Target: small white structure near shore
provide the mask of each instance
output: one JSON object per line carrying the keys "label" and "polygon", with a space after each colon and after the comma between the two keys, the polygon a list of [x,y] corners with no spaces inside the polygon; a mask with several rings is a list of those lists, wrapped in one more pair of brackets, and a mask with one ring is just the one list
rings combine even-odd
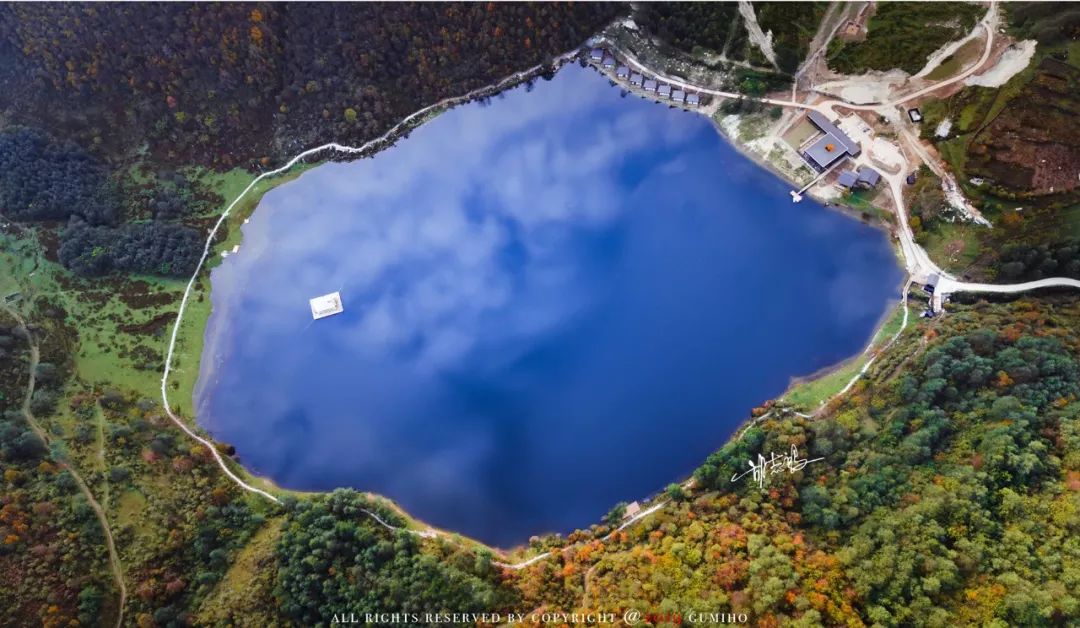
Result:
{"label": "small white structure near shore", "polygon": [[309,300],[313,319],[316,320],[329,316],[343,312],[343,308],[339,291],[313,298]]}

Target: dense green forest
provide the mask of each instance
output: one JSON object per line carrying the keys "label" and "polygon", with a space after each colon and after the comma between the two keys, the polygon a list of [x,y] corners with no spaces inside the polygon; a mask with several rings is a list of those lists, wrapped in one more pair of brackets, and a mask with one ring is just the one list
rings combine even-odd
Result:
{"label": "dense green forest", "polygon": [[[110,178],[107,168],[72,142],[59,141],[35,129],[17,127],[0,132],[0,215],[23,222],[55,223],[60,231],[59,260],[68,268],[81,275],[93,276],[121,272],[175,276],[189,276],[197,263],[203,237],[195,228],[171,221],[189,214],[198,205],[184,179],[155,185],[145,185],[137,191],[118,188],[117,178]],[[139,220],[147,214],[152,220]]]}
{"label": "dense green forest", "polygon": [[176,167],[260,168],[306,148],[331,141],[358,144],[382,134],[406,115],[446,97],[460,95],[537,64],[550,64],[555,55],[572,50],[624,8],[617,4],[496,4],[442,5],[421,3],[367,4],[266,3],[131,5],[0,5],[0,102],[7,128],[0,132],[0,215],[16,221],[48,223],[61,233],[57,259],[73,271],[85,277],[124,273],[189,276],[199,258],[206,214],[224,201],[178,172]]}
{"label": "dense green forest", "polygon": [[852,42],[836,38],[831,41],[827,53],[828,66],[839,73],[858,74],[871,70],[887,71],[898,67],[912,75],[922,69],[929,56],[944,45],[968,34],[987,9],[979,4],[962,2],[878,2],[868,24],[868,34],[864,41]]}
{"label": "dense green forest", "polygon": [[[736,3],[728,2],[705,3],[691,2],[651,2],[638,5],[634,14],[635,22],[665,45],[687,53],[710,52],[724,55],[728,60],[741,61],[752,60],[759,64],[766,63],[760,53],[750,48],[746,28]],[[788,73],[794,72],[805,56],[827,3],[821,2],[753,2],[753,6],[757,20],[763,32],[772,34],[773,48],[776,54],[778,69]]]}
{"label": "dense green forest", "polygon": [[[690,486],[674,485],[656,498],[669,504],[617,533],[624,506],[588,529],[536,538],[507,557],[458,536],[427,537],[384,526],[419,527],[383,499],[353,491],[285,496],[277,505],[243,492],[218,468],[211,450],[187,438],[166,416],[158,397],[162,351],[185,281],[202,249],[206,226],[252,175],[223,169],[265,167],[302,148],[330,140],[355,143],[373,137],[419,106],[486,84],[573,48],[627,7],[613,4],[263,4],[0,5],[0,99],[5,127],[0,131],[0,598],[0,626],[113,626],[122,611],[106,539],[113,536],[126,593],[123,626],[326,625],[339,612],[641,611],[676,618],[689,611],[745,613],[754,626],[1071,626],[1080,624],[1080,308],[1076,295],[1051,292],[991,303],[960,294],[940,318],[916,319],[850,392],[807,419],[771,401],[754,411],[755,423],[700,464]],[[961,175],[1005,171],[983,140],[992,124],[1004,125],[1031,144],[1075,144],[1061,116],[1073,106],[1077,12],[1026,4],[1009,7],[1018,35],[1039,38],[1041,58],[1003,90],[969,89],[927,111],[928,125],[953,115],[962,134],[937,146]],[[983,245],[1002,280],[1080,274],[1080,241],[1065,228],[1076,209],[1072,190],[1035,194],[1005,185],[975,189],[963,175],[960,182],[996,221]],[[748,60],[746,34],[734,4],[639,5],[634,19],[678,50],[710,49]],[[783,71],[789,71],[811,38],[822,4],[754,3],[761,27],[773,33]],[[959,227],[945,219],[939,180],[923,169],[908,194],[920,242]],[[184,418],[198,362],[202,327],[180,342],[171,394]],[[731,479],[758,455],[787,453],[794,446],[812,465],[771,475],[764,486]],[[901,31],[871,27],[884,48],[843,51],[855,64],[896,53],[888,42]],[[190,320],[209,313],[208,282],[199,278],[192,291]],[[745,91],[762,92],[773,75],[745,70]],[[499,566],[548,550],[555,553],[519,571]],[[1058,107],[1040,119],[1030,107],[1049,99]],[[906,8],[882,2],[875,21]],[[921,22],[903,20],[909,36]]]}
{"label": "dense green forest", "polygon": [[753,4],[758,22],[763,32],[772,34],[772,45],[777,58],[777,64],[781,70],[793,74],[809,51],[809,44],[816,32],[820,21],[828,5],[828,2],[754,2]]}
{"label": "dense green forest", "polygon": [[[1080,616],[1076,589],[1080,524],[1080,303],[1070,294],[1027,297],[996,304],[961,297],[941,319],[917,319],[853,390],[810,420],[769,403],[771,413],[712,455],[694,472],[694,486],[669,488],[666,508],[609,537],[620,516],[567,536],[535,538],[519,557],[552,548],[565,548],[521,571],[499,567],[492,551],[462,539],[422,537],[385,528],[372,514],[396,527],[414,525],[380,500],[351,491],[284,499],[280,506],[242,495],[214,465],[208,451],[168,426],[158,403],[120,385],[91,384],[72,364],[72,345],[91,330],[75,327],[60,303],[44,293],[21,305],[27,325],[1,313],[0,465],[5,489],[0,503],[0,601],[24,624],[68,625],[71,619],[116,616],[117,589],[108,572],[100,526],[66,469],[77,470],[106,508],[124,567],[128,623],[147,626],[326,623],[337,609],[372,608],[387,612],[648,610],[683,614],[691,609],[745,613],[753,625],[1072,625]],[[748,478],[731,482],[754,456],[788,452],[794,445],[805,459],[824,458],[799,471],[772,474],[762,490]],[[33,344],[41,351],[30,409],[52,442],[44,443],[30,429],[22,411]]]}
{"label": "dense green forest", "polygon": [[41,131],[27,128],[14,128],[0,132],[0,207],[7,218],[23,221],[65,220],[73,215],[95,224],[113,224],[117,219],[117,208],[105,191],[107,169],[98,163],[72,142],[58,141]]}
{"label": "dense green forest", "polygon": [[503,585],[500,570],[493,566],[490,552],[455,551],[451,546],[436,543],[438,552],[425,552],[416,536],[403,533],[389,533],[364,510],[377,512],[383,520],[403,527],[406,523],[391,511],[352,491],[339,490],[312,500],[294,501],[287,506],[288,516],[276,548],[279,564],[275,595],[281,601],[281,614],[303,625],[328,624],[340,609],[376,609],[421,615],[432,612],[481,613],[495,609],[511,610],[518,601],[514,591]]}
{"label": "dense green forest", "polygon": [[429,3],[232,3],[0,4],[0,104],[11,120],[40,128],[63,129],[64,137],[114,160],[146,148],[161,163],[223,167],[247,166],[265,157],[269,162],[330,140],[353,145],[378,136],[403,117],[442,98],[463,94],[573,49],[626,8],[618,3],[502,3],[445,4]]}
{"label": "dense green forest", "polygon": [[[719,54],[729,49],[729,41],[738,36],[739,31],[743,29],[736,3],[696,3],[656,2],[641,4],[634,15],[635,22],[649,33],[674,48],[689,52],[701,47]],[[744,30],[741,39],[745,40]]]}

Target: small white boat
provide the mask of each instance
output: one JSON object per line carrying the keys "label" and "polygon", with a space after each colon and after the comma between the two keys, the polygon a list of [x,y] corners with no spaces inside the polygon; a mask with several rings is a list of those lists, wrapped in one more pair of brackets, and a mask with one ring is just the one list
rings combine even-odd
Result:
{"label": "small white boat", "polygon": [[335,292],[313,298],[309,300],[313,319],[316,320],[329,316],[343,312],[343,307],[341,301],[340,292]]}

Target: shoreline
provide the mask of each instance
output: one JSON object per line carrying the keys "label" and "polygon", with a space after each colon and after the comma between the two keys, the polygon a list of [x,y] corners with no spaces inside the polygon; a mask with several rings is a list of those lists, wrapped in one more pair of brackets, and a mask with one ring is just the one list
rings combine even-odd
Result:
{"label": "shoreline", "polygon": [[[501,87],[486,90],[483,96],[471,96],[453,104],[435,106],[417,119],[411,120],[395,132],[358,151],[346,151],[343,159],[337,154],[315,162],[293,161],[290,168],[276,174],[271,174],[272,182],[268,187],[247,198],[239,212],[228,217],[226,237],[217,242],[210,237],[214,258],[204,264],[211,272],[221,261],[216,254],[235,242],[242,242],[241,229],[232,229],[254,213],[265,194],[277,186],[290,181],[307,169],[329,161],[347,161],[372,156],[401,139],[407,139],[408,133],[441,113],[459,105],[466,104],[518,87],[542,74],[544,69],[520,75]],[[216,367],[209,363],[204,371],[202,362],[207,350],[213,343],[208,341],[209,323],[214,311],[212,295],[213,287],[206,273],[207,280],[200,288],[204,297],[211,300],[205,316],[187,321],[202,333],[203,347],[198,358],[198,372],[190,391],[190,395],[192,411],[191,421],[195,427],[213,438],[212,431],[199,420],[201,404],[197,404],[197,393],[205,377],[212,377]],[[745,144],[728,135],[715,117],[701,110],[693,112],[707,117],[718,134],[743,157],[768,171],[787,185],[792,185],[791,179],[764,157],[749,150]],[[257,485],[277,492],[300,497],[325,494],[330,491],[310,491],[289,489],[278,485],[270,477],[254,472],[237,459],[228,457],[231,466],[243,476]],[[433,530],[437,529],[411,516],[388,497],[365,491],[357,491],[393,507],[410,525]],[[456,532],[441,531],[441,534],[467,539],[472,543],[488,548],[502,556],[529,549],[527,543],[504,549],[496,548]],[[896,307],[891,304],[883,314],[871,338],[871,343]],[[860,353],[819,371],[837,369],[858,357]],[[744,421],[719,446],[723,446],[739,433]],[[574,59],[570,57],[561,59],[556,72]],[[826,207],[833,206],[810,194],[813,200]],[[249,191],[254,192],[250,187],[232,203],[240,201]],[[869,224],[888,230],[883,222]],[[770,400],[780,399],[790,386]],[[841,210],[849,218],[858,219],[854,214]],[[213,442],[229,448],[230,444],[215,440]],[[228,215],[227,209],[221,218],[225,220]],[[252,184],[259,183],[263,173]],[[333,146],[335,154],[342,151]],[[202,276],[201,268],[198,277]]]}
{"label": "shoreline", "polygon": [[[202,362],[209,320],[212,315],[212,286],[206,272],[207,282],[201,282],[205,270],[211,271],[220,261],[219,253],[233,243],[239,244],[242,240],[231,227],[254,213],[266,192],[291,180],[305,171],[327,161],[350,161],[371,156],[407,137],[412,130],[453,107],[488,98],[536,79],[548,72],[556,72],[579,57],[580,46],[556,57],[549,63],[542,63],[461,95],[447,98],[423,107],[405,117],[381,135],[357,147],[344,146],[333,142],[302,151],[277,168],[258,174],[242,170],[254,178],[223,209],[207,235],[202,256],[183,293],[172,329],[160,384],[160,392],[163,408],[171,421],[193,440],[209,448],[222,471],[249,495],[257,494],[277,504],[281,501],[259,486],[272,490],[281,490],[269,478],[254,474],[229,455],[223,455],[219,450],[233,448],[231,444],[219,441],[199,421],[195,395],[202,377]],[[169,378],[177,361],[184,357],[195,360],[194,377],[185,377],[182,384],[173,378],[174,390],[182,395],[183,401],[176,404],[177,411],[190,410],[190,417],[177,416],[169,400]],[[195,319],[183,318],[193,291],[201,298],[211,302]],[[183,350],[177,352],[177,344],[182,334],[194,334],[194,356]],[[308,162],[307,157],[330,152],[328,157]],[[265,181],[271,182],[269,187],[256,191],[257,186]],[[221,225],[226,227],[225,236],[218,239]],[[239,204],[237,215],[232,213]]]}
{"label": "shoreline", "polygon": [[[233,206],[250,193],[243,206],[235,213],[230,212],[228,206],[219,217],[219,221],[228,217],[225,237],[217,239],[218,234],[212,231],[208,236],[209,256],[196,272],[195,279],[201,279],[205,267],[205,285],[198,289],[211,304],[205,316],[194,322],[194,327],[201,339],[203,349],[199,352],[197,372],[188,391],[177,389],[186,398],[193,415],[191,419],[199,427],[195,397],[202,377],[202,360],[209,321],[213,314],[211,273],[223,260],[219,252],[244,243],[240,228],[245,220],[252,216],[265,195],[277,187],[293,180],[308,170],[332,161],[347,162],[371,157],[405,139],[411,132],[449,109],[481,100],[518,87],[543,75],[548,71],[557,72],[577,58],[578,48],[553,59],[552,66],[539,65],[463,95],[449,98],[420,109],[402,120],[383,135],[367,142],[360,150],[353,151],[333,145],[334,150],[326,158],[308,162],[299,156],[293,158],[278,169],[285,169],[277,175],[273,170],[261,173],[240,169],[252,176],[252,183],[232,201]],[[253,186],[260,183],[263,176],[268,184],[267,188],[256,191]],[[317,152],[325,146],[304,151],[300,155]],[[228,203],[227,197],[223,197],[223,202]]]}
{"label": "shoreline", "polygon": [[[880,334],[893,317],[903,306],[903,299],[889,299],[887,307],[875,325],[870,340],[861,352],[836,363],[822,367],[806,375],[790,378],[788,386],[785,390],[777,399],[787,396],[792,390],[801,385],[807,384],[839,372],[863,356],[871,353],[877,343]],[[903,288],[904,282],[899,287]]]}
{"label": "shoreline", "polygon": [[[792,180],[790,176],[775,165],[766,157],[753,151],[743,142],[728,134],[716,116],[705,107],[696,107],[680,106],[672,102],[666,102],[638,88],[632,87],[621,81],[610,71],[591,63],[586,64],[616,88],[657,105],[680,109],[686,112],[706,118],[721,137],[742,156],[771,174],[794,190],[801,188],[801,184]],[[820,197],[813,189],[818,183],[802,194],[825,207],[853,219],[886,232],[892,239],[897,236],[893,224],[878,217],[868,220],[863,219],[861,212],[843,203]],[[723,98],[714,95],[714,99]],[[767,93],[764,98],[770,97]]]}

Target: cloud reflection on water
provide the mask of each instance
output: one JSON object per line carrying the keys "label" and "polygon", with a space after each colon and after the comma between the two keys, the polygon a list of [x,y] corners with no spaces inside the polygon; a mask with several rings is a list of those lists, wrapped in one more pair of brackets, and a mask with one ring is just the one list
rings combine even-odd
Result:
{"label": "cloud reflection on water", "polygon": [[[389,151],[356,163],[323,165],[266,195],[246,229],[243,249],[215,270],[208,359],[221,364],[201,389],[202,419],[217,436],[235,444],[248,464],[290,487],[317,488],[350,485],[386,493],[423,518],[500,543],[519,542],[531,533],[588,524],[619,499],[636,498],[685,472],[722,441],[751,405],[779,392],[789,375],[803,374],[859,350],[899,276],[882,235],[809,203],[793,209],[783,186],[723,145],[704,119],[629,98],[622,99],[591,72],[568,68],[530,94],[518,89],[487,107],[474,105],[447,112]],[[341,288],[346,313],[311,324],[306,299]],[[650,463],[635,464],[644,450]]]}

